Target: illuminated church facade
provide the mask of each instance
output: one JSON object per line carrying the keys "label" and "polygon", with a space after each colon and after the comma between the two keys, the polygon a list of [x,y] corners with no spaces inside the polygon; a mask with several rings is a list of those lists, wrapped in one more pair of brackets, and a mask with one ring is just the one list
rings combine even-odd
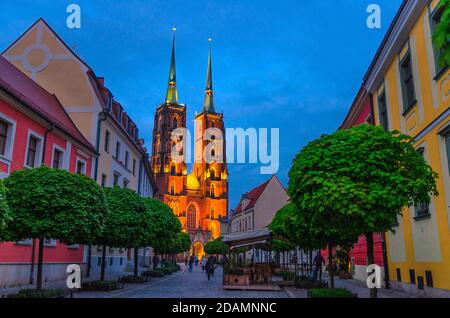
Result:
{"label": "illuminated church facade", "polygon": [[183,140],[184,135],[176,135],[172,133],[186,128],[186,106],[179,103],[176,77],[175,36],[173,42],[168,86],[165,102],[155,110],[151,162],[158,190],[157,197],[171,208],[180,221],[183,230],[191,236],[194,256],[204,256],[204,244],[220,236],[220,224],[222,219],[226,218],[228,209],[228,174],[225,153],[225,130],[223,114],[215,112],[212,73],[212,54],[210,49],[209,53],[205,94],[202,112],[195,115],[194,150],[194,162],[189,172],[184,159],[185,154],[186,138]]}

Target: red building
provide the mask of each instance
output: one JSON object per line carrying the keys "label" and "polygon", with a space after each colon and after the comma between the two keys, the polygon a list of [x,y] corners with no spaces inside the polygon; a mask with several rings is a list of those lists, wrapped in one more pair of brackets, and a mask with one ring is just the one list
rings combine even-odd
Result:
{"label": "red building", "polygon": [[[96,155],[95,149],[81,134],[67,114],[55,96],[49,93],[16,68],[4,58],[0,56],[0,178],[5,178],[16,170],[37,167],[43,164],[50,167],[67,170],[74,173],[80,173],[91,176],[93,159]],[[23,284],[30,282],[32,263],[32,246],[35,245],[35,255],[37,255],[37,245],[30,239],[19,242],[8,242],[0,243],[0,287]],[[45,243],[44,260],[44,280],[57,280],[65,277],[65,271],[67,264],[84,264],[84,247],[79,245],[67,246],[55,240],[48,238]]]}
{"label": "red building", "polygon": [[[357,95],[340,128],[341,129],[346,129],[365,123],[374,124],[373,110],[372,105],[372,99],[369,93],[362,86]],[[365,235],[361,235],[356,243],[350,253],[353,274],[355,278],[365,281],[367,277],[366,266],[367,268],[367,248]],[[374,245],[375,263],[380,266],[384,267],[383,256],[383,243],[382,234],[378,233],[374,233]]]}

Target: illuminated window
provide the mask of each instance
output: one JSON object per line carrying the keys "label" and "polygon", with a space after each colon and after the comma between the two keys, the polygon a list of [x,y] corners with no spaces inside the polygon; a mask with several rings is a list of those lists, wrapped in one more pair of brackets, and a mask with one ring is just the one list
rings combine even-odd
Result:
{"label": "illuminated window", "polygon": [[211,197],[214,198],[215,196],[215,186],[213,185],[211,185]]}
{"label": "illuminated window", "polygon": [[187,229],[190,230],[195,230],[196,228],[196,211],[193,205],[191,205],[188,210],[187,215]]}
{"label": "illuminated window", "polygon": [[172,196],[175,195],[175,189],[174,185],[171,185],[170,189],[170,193]]}

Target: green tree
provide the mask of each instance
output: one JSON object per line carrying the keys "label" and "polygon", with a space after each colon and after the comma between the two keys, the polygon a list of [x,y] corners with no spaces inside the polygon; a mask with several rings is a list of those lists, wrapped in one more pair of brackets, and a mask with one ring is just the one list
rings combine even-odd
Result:
{"label": "green tree", "polygon": [[[373,232],[381,232],[392,231],[397,222],[397,217],[402,214],[402,208],[430,201],[430,195],[437,195],[436,186],[436,175],[413,146],[414,138],[395,132],[387,132],[383,128],[364,124],[347,130],[340,130],[331,135],[325,135],[307,145],[296,157],[290,172],[289,193],[292,201],[302,212],[313,236],[318,235],[327,239],[331,256],[331,248],[338,245],[345,246],[356,234],[365,233],[367,238],[367,256],[369,264],[374,264],[373,245]],[[371,288],[371,296],[376,298],[376,290]]]}
{"label": "green tree", "polygon": [[7,224],[10,220],[11,219],[10,215],[10,211],[8,205],[6,201],[6,195],[7,191],[3,181],[4,180],[0,180],[0,241],[2,241],[2,239],[6,239],[6,232]]}
{"label": "green tree", "polygon": [[7,201],[10,208],[12,221],[8,225],[8,238],[15,241],[28,238],[39,239],[37,286],[38,290],[42,289],[42,276],[44,245],[44,238],[58,239],[67,244],[89,244],[95,241],[101,233],[104,225],[103,220],[107,213],[107,209],[104,195],[99,186],[91,179],[86,176],[71,173],[57,169],[50,169],[46,167],[41,167],[34,169],[26,169],[15,172],[4,181],[8,190],[7,195]]}
{"label": "green tree", "polygon": [[146,205],[150,222],[149,225],[152,228],[147,232],[150,233],[148,240],[154,251],[154,259],[153,264],[157,264],[156,260],[159,255],[167,254],[173,246],[173,240],[177,239],[178,235],[181,231],[181,225],[178,219],[170,208],[164,203],[158,200],[150,198],[146,198],[144,201]]}
{"label": "green tree", "polygon": [[433,41],[437,49],[441,51],[440,57],[440,61],[441,65],[450,65],[450,0],[441,0],[438,5],[443,11],[441,18],[440,23],[436,25],[433,35]]}
{"label": "green tree", "polygon": [[[146,228],[145,217],[147,208],[144,201],[137,193],[130,189],[124,189],[117,187],[111,188],[103,188],[109,212],[105,219],[105,228],[101,237],[97,240],[97,244],[103,246],[101,269],[101,280],[105,280],[106,256],[106,247],[123,248],[135,248],[142,247],[143,239],[146,235]],[[135,274],[137,269],[137,258],[135,252]]]}
{"label": "green tree", "polygon": [[189,251],[191,248],[191,243],[192,245],[191,239],[189,234],[184,232],[180,232],[178,235],[179,248],[177,253],[183,253]]}
{"label": "green tree", "polygon": [[214,240],[206,243],[204,247],[204,250],[206,254],[213,255],[222,255],[226,254],[228,250],[228,246],[223,241],[222,237],[219,237]]}

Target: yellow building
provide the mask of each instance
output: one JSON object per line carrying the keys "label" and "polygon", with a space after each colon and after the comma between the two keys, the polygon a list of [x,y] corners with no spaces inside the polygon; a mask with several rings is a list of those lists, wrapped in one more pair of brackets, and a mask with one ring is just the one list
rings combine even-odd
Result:
{"label": "yellow building", "polygon": [[369,69],[364,80],[367,91],[372,94],[375,119],[376,123],[390,130],[398,130],[415,138],[415,146],[431,166],[440,176],[437,185],[439,196],[433,197],[429,205],[420,204],[416,207],[405,208],[395,228],[395,234],[387,233],[388,263],[390,280],[393,287],[401,288],[412,294],[427,296],[450,296],[450,180],[449,176],[450,158],[450,73],[448,67],[440,65],[438,61],[439,52],[433,47],[432,34],[435,24],[439,21],[442,10],[437,9],[438,0],[406,0],[402,4]]}

